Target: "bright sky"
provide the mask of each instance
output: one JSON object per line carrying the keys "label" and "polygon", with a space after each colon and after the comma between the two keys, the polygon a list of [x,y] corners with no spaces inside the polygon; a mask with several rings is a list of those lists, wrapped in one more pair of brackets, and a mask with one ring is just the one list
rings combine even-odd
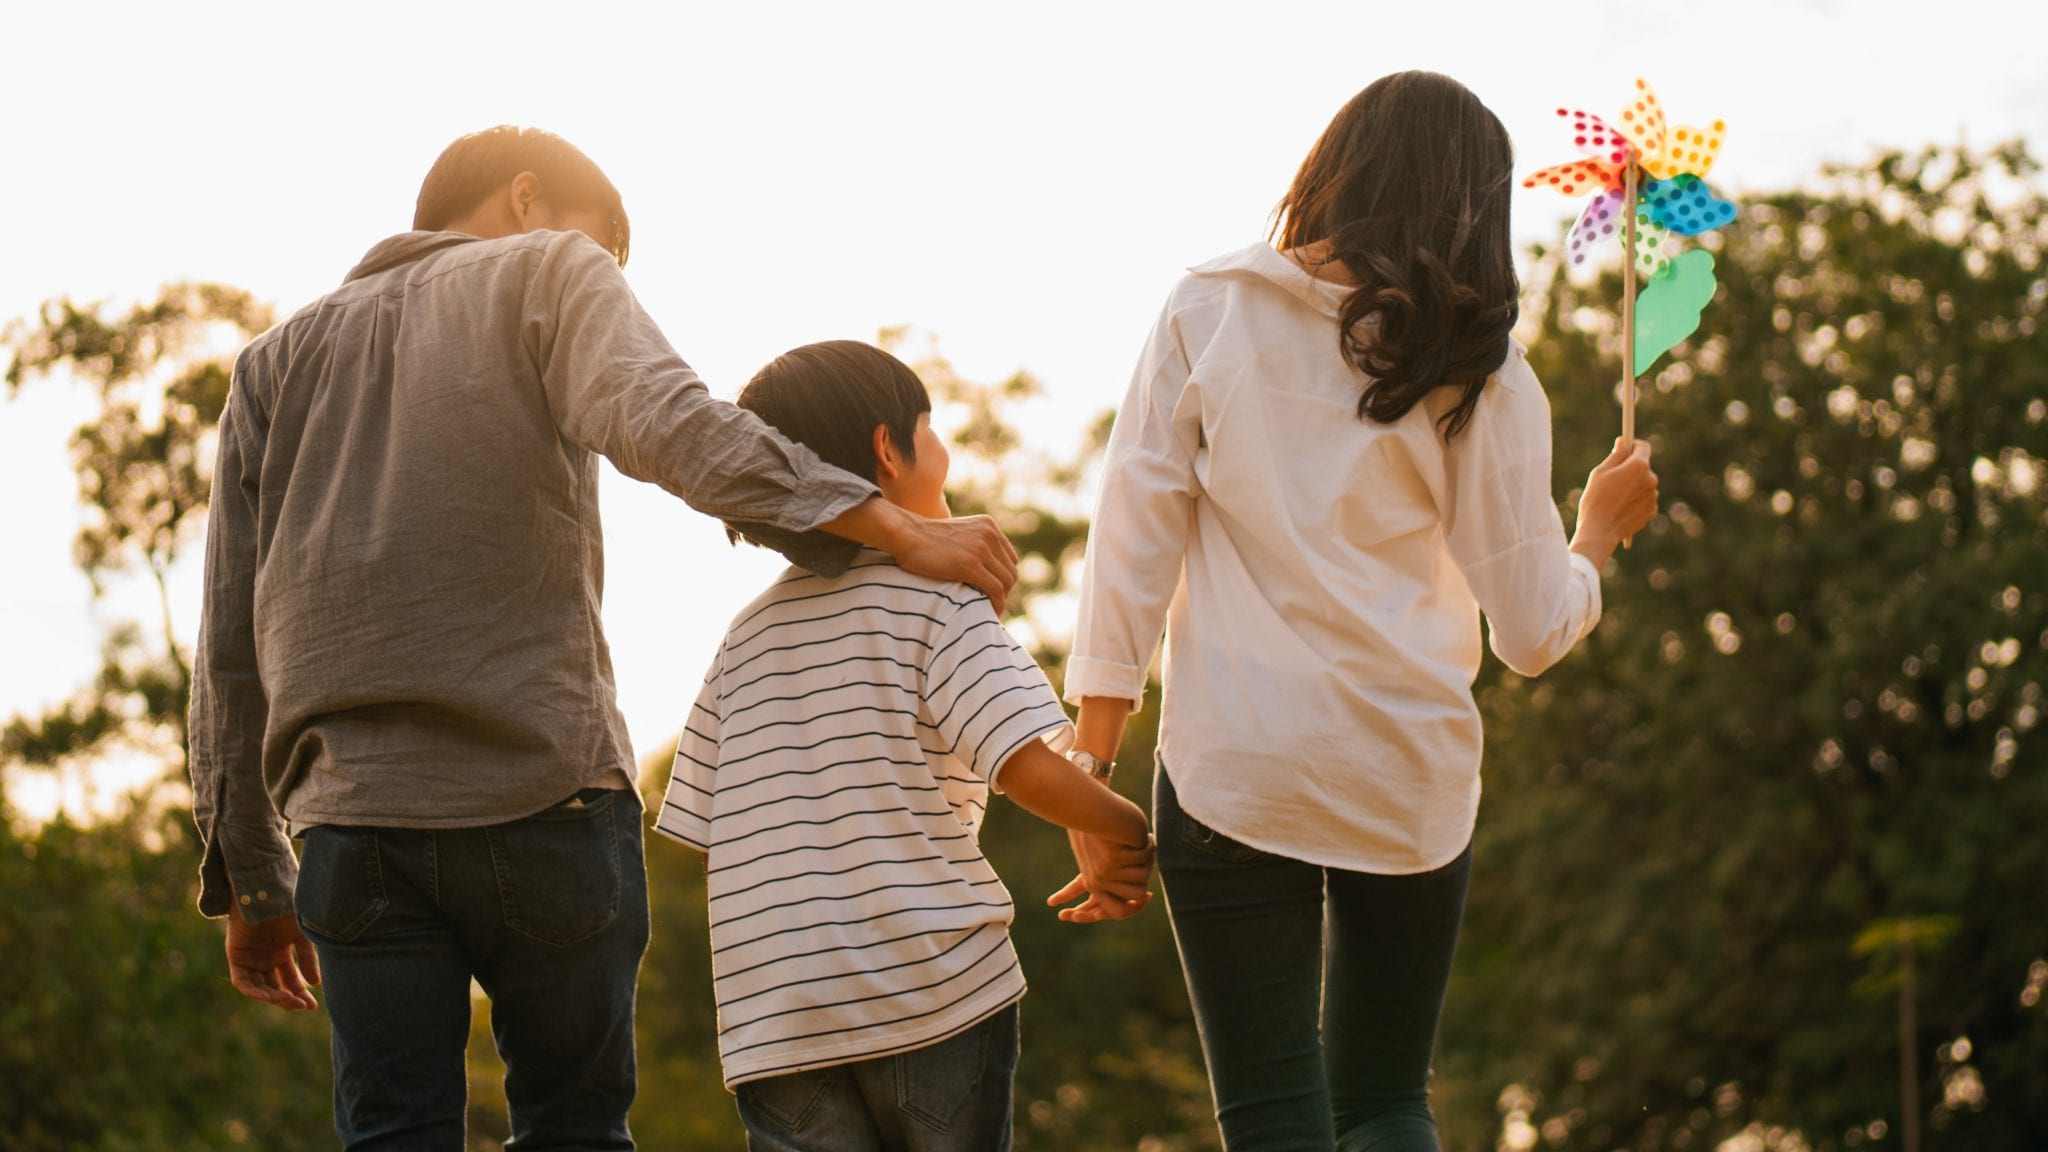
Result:
{"label": "bright sky", "polygon": [[[1643,3],[1052,3],[992,6],[960,3],[577,5],[94,3],[15,5],[6,17],[0,115],[10,159],[0,189],[0,320],[24,316],[51,295],[131,302],[178,278],[243,286],[288,313],[334,285],[373,242],[407,227],[420,178],[454,136],[504,121],[545,127],[579,144],[621,187],[635,227],[630,282],[673,342],[723,396],[786,347],[908,322],[936,334],[959,368],[979,380],[1027,367],[1051,388],[1042,426],[1065,454],[1087,416],[1116,402],[1151,317],[1181,268],[1256,239],[1309,143],[1349,95],[1384,72],[1427,67],[1461,78],[1506,121],[1522,172],[1574,157],[1552,110],[1570,104],[1612,116],[1638,74],[1650,76],[1676,119],[1731,124],[1715,185],[1739,192],[1797,183],[1826,160],[1859,161],[1878,147],[2024,138],[2048,149],[2048,6],[2032,0]],[[132,589],[97,603],[68,557],[77,522],[66,437],[89,410],[82,395],[45,383],[0,406],[0,540],[0,717],[58,702],[93,674],[105,624],[155,609]],[[779,566],[763,553],[730,551],[716,527],[658,491],[610,474],[606,480],[607,614],[624,709],[643,757],[672,736],[724,622]],[[1577,203],[1524,191],[1515,205],[1518,238],[1551,241]],[[197,563],[180,574],[174,611],[188,638],[198,618]]]}

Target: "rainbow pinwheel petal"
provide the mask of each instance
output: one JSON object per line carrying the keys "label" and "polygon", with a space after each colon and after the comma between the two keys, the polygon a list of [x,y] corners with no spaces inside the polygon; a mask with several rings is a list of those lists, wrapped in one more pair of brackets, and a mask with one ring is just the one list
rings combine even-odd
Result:
{"label": "rainbow pinwheel petal", "polygon": [[1665,114],[1657,97],[1645,79],[1636,79],[1637,94],[1631,105],[1624,107],[1618,129],[1644,160],[1646,167],[1650,158],[1664,156],[1666,149],[1667,135]]}
{"label": "rainbow pinwheel petal", "polygon": [[1597,242],[1616,233],[1624,224],[1624,193],[1617,189],[1608,189],[1593,197],[1567,236],[1567,257],[1574,266],[1583,264]]}
{"label": "rainbow pinwheel petal", "polygon": [[1697,175],[1686,173],[1667,179],[1653,179],[1643,187],[1642,210],[1656,223],[1680,235],[1693,236],[1721,227],[1735,218],[1736,206],[1718,198]]}
{"label": "rainbow pinwheel petal", "polygon": [[1670,132],[1666,151],[1661,156],[1645,158],[1644,165],[1651,175],[1661,179],[1687,173],[1704,178],[1711,170],[1721,148],[1726,126],[1725,121],[1715,120],[1709,129],[1686,126],[1676,127]]}
{"label": "rainbow pinwheel petal", "polygon": [[1551,187],[1566,195],[1577,195],[1589,191],[1618,189],[1622,187],[1621,169],[1588,159],[1558,165],[1535,172],[1522,181],[1524,188]]}
{"label": "rainbow pinwheel petal", "polygon": [[1558,108],[1557,115],[1572,124],[1574,144],[1586,155],[1617,169],[1628,159],[1629,146],[1628,141],[1596,115],[1577,109]]}
{"label": "rainbow pinwheel petal", "polygon": [[1653,220],[1639,209],[1638,214],[1634,259],[1640,271],[1653,278],[1664,273],[1676,251],[1676,245],[1670,238],[1670,231]]}

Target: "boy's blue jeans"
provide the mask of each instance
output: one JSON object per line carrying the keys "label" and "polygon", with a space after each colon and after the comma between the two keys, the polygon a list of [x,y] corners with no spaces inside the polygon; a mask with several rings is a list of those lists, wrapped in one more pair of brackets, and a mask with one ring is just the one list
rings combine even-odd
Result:
{"label": "boy's blue jeans", "polygon": [[1019,1051],[1018,1008],[1013,1004],[963,1031],[931,1045],[903,1053],[738,1084],[738,1110],[747,1131],[749,1152],[1007,1152],[1012,1146],[1013,1081]]}
{"label": "boy's blue jeans", "polygon": [[504,1063],[513,1152],[631,1150],[626,1118],[634,1093],[633,1003],[638,967],[649,937],[640,807],[627,791],[588,791],[532,817],[493,827],[430,830],[321,826],[306,831],[296,894],[299,923],[317,948],[332,1031],[336,1128],[346,1148],[462,1151],[464,1145],[472,977],[491,999],[491,1025]]}
{"label": "boy's blue jeans", "polygon": [[1470,850],[1437,872],[1385,877],[1326,868],[1254,849],[1214,831],[1182,811],[1164,769],[1154,775],[1154,818],[1158,866],[1207,1064],[1225,1148],[1230,1152],[1309,1151],[1435,1152],[1440,1146],[1426,1094],[1436,1033],[1462,915],[1470,866]]}

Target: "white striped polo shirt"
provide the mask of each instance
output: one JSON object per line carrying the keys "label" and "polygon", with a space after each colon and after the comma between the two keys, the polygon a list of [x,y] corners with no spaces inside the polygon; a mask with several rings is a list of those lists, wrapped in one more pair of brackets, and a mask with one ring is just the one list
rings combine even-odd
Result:
{"label": "white striped polo shirt", "polygon": [[727,1085],[921,1047],[955,1034],[1022,997],[1026,984],[1006,930],[1014,915],[1010,895],[976,845],[980,823],[1000,766],[1028,740],[1043,738],[1064,751],[1073,731],[1044,674],[1001,625],[989,602],[971,587],[908,574],[879,552],[864,551],[847,573],[829,580],[793,569],[740,613],[730,627],[681,738],[657,830],[707,853],[709,916],[721,1055]]}

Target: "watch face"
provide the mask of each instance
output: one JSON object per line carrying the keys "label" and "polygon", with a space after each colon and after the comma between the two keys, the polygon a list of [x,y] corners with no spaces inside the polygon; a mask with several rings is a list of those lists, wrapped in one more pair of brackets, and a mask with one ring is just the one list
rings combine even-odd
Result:
{"label": "watch face", "polygon": [[1091,753],[1084,751],[1075,751],[1070,758],[1076,765],[1097,779],[1108,779],[1114,767],[1114,762],[1104,762]]}

